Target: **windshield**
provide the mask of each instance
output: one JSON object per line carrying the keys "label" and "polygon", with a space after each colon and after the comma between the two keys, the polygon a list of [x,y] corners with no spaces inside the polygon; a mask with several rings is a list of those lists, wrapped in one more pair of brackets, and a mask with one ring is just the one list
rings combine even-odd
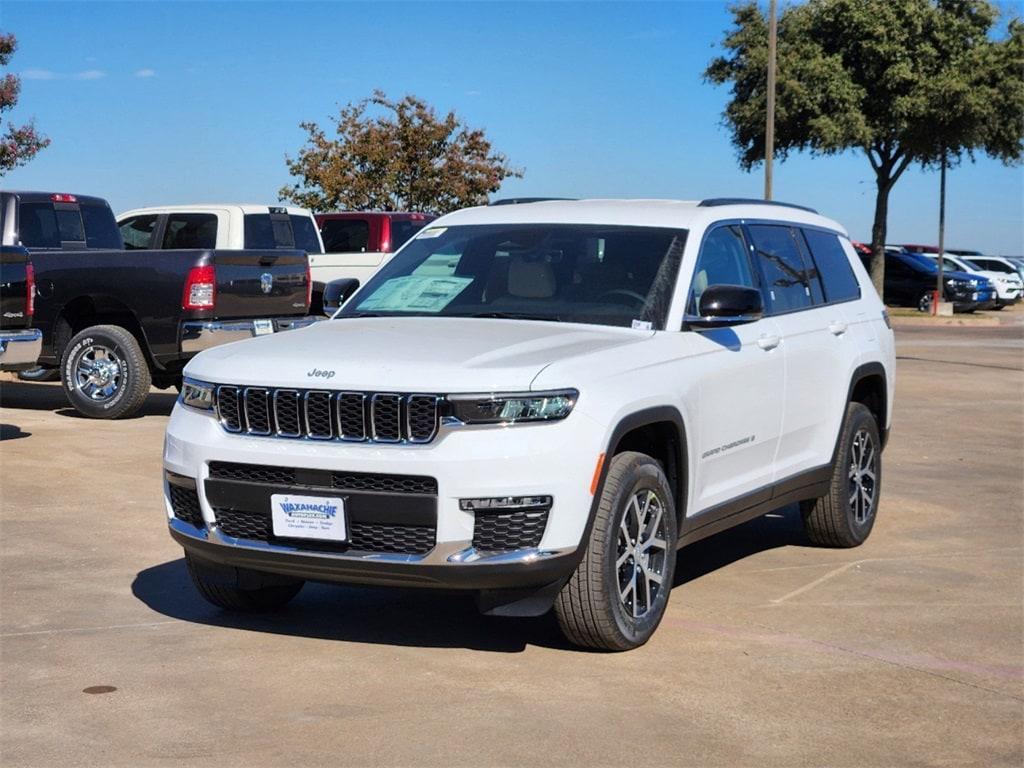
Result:
{"label": "windshield", "polygon": [[412,240],[347,303],[338,317],[431,315],[435,316],[512,318],[663,329],[676,280],[686,235],[685,230],[620,226],[544,224],[431,227]]}

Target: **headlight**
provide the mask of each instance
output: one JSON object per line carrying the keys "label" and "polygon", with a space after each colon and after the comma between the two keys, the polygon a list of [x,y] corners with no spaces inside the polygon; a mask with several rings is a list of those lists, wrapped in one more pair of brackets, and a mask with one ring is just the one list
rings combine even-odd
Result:
{"label": "headlight", "polygon": [[452,407],[452,414],[458,421],[468,424],[510,424],[524,422],[551,421],[565,418],[572,410],[578,397],[578,391],[570,390],[528,393],[455,395],[448,397]]}
{"label": "headlight", "polygon": [[182,390],[179,396],[179,402],[189,407],[204,411],[212,411],[214,407],[214,385],[193,379],[185,378],[183,382]]}

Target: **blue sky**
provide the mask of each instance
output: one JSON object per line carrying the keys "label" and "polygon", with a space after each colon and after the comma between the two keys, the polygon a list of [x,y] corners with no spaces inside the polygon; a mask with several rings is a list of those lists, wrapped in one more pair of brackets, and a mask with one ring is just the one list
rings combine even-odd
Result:
{"label": "blue sky", "polygon": [[[278,188],[290,181],[283,159],[302,145],[301,120],[326,123],[339,104],[360,99],[379,87],[394,97],[413,92],[442,110],[455,109],[472,127],[484,127],[496,147],[526,171],[524,179],[507,181],[500,195],[670,197],[761,196],[762,175],[740,171],[720,117],[728,92],[703,83],[700,76],[730,20],[723,2],[546,4],[476,3],[63,3],[2,0],[0,28],[18,35],[20,46],[10,68],[24,77],[15,122],[32,117],[54,143],[34,161],[2,179],[5,187],[100,194],[118,211],[146,205],[207,201],[274,202]],[[946,241],[952,246],[1024,254],[1024,171],[982,158],[949,174]],[[874,199],[873,179],[866,158],[852,154],[823,160],[798,155],[776,166],[775,198],[812,205],[845,224],[854,238],[869,238]],[[912,169],[896,185],[890,204],[889,241],[934,242],[937,238],[938,174]]]}

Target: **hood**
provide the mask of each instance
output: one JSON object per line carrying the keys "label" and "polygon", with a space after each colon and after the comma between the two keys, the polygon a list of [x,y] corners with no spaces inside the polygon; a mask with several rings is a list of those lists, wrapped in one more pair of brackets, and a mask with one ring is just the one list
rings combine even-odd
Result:
{"label": "hood", "polygon": [[185,375],[208,382],[341,390],[437,393],[529,390],[538,373],[553,362],[637,343],[651,337],[653,332],[614,327],[517,320],[415,317],[411,318],[343,318],[319,322],[306,328],[241,341],[201,352],[185,367]]}
{"label": "hood", "polygon": [[989,287],[990,281],[982,275],[954,270],[952,271],[943,269],[943,278],[970,281],[975,281],[978,287]]}

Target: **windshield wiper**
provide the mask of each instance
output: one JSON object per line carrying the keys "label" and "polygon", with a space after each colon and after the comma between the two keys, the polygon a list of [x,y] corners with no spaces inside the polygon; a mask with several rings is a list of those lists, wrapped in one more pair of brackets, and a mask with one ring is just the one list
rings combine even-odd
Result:
{"label": "windshield wiper", "polygon": [[487,312],[450,314],[449,317],[493,318],[502,319],[515,319],[545,321],[560,322],[561,318],[556,315],[547,315],[516,312],[490,311]]}

